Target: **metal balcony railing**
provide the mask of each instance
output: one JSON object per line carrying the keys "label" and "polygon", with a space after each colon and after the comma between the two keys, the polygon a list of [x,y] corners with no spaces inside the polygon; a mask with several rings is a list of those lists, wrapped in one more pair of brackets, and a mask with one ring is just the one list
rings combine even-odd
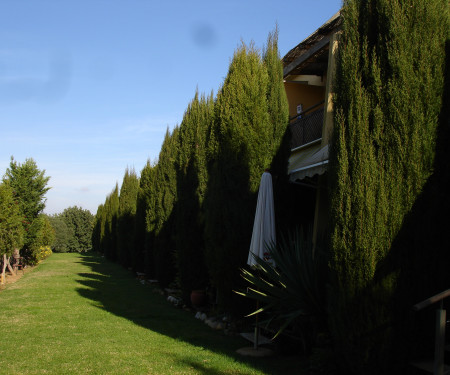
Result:
{"label": "metal balcony railing", "polygon": [[435,303],[439,303],[439,307],[436,311],[435,336],[435,355],[434,362],[430,367],[424,362],[413,362],[412,364],[416,367],[431,372],[435,375],[443,375],[449,373],[449,367],[444,363],[445,351],[445,333],[447,320],[446,317],[446,311],[443,304],[443,299],[450,297],[450,289],[448,289],[423,301],[413,306],[413,311],[419,311]]}
{"label": "metal balcony railing", "polygon": [[300,114],[290,118],[290,128],[292,137],[291,140],[291,149],[293,149],[314,141],[322,137],[322,129],[324,113],[324,106],[323,108],[324,101],[321,102],[305,110]]}

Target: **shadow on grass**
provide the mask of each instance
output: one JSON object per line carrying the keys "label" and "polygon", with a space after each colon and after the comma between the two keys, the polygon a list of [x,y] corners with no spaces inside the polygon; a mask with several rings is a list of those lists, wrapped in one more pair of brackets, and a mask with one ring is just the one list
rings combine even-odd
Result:
{"label": "shadow on grass", "polygon": [[[92,301],[94,305],[116,315],[127,319],[140,326],[163,335],[201,347],[217,353],[224,354],[238,362],[249,364],[253,367],[271,374],[278,374],[301,373],[302,369],[306,372],[307,362],[297,357],[286,357],[254,358],[241,356],[236,353],[236,349],[252,344],[239,337],[232,337],[226,336],[221,332],[214,331],[185,311],[174,307],[167,302],[164,297],[152,291],[151,287],[142,285],[135,279],[132,273],[94,253],[82,254],[81,263],[90,268],[93,272],[80,273],[78,283],[82,286],[76,289],[80,295]],[[215,375],[221,373],[216,370],[189,359],[181,358],[179,359],[202,374]]]}
{"label": "shadow on grass", "polygon": [[201,363],[190,360],[184,359],[179,359],[178,362],[183,363],[193,369],[200,374],[209,375],[222,375],[223,373],[221,371],[209,368],[204,365],[201,364]]}

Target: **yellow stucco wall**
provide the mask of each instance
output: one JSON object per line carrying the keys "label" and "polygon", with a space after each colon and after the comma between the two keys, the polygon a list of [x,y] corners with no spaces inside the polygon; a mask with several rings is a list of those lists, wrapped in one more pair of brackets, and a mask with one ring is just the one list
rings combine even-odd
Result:
{"label": "yellow stucco wall", "polygon": [[328,72],[326,88],[325,99],[325,117],[322,132],[322,146],[323,146],[329,143],[333,127],[333,115],[334,117],[333,108],[333,82],[335,74],[336,63],[336,59],[338,46],[339,34],[335,33],[332,37],[330,43],[329,55],[328,62]]}
{"label": "yellow stucco wall", "polygon": [[325,87],[308,85],[299,83],[285,82],[284,84],[289,105],[289,113],[290,117],[297,115],[297,105],[302,104],[304,110],[316,104],[321,101],[325,99]]}

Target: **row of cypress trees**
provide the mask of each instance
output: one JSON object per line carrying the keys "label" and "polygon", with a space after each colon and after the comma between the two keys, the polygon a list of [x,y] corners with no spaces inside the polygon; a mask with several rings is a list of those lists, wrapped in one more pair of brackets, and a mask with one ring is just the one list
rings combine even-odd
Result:
{"label": "row of cypress trees", "polygon": [[[362,374],[399,372],[395,365],[402,365],[424,340],[420,319],[410,314],[412,304],[450,287],[448,236],[450,200],[448,192],[450,185],[448,142],[450,135],[448,64],[450,31],[448,0],[346,0],[341,13],[343,23],[339,46],[335,88],[335,118],[329,162],[330,222],[329,250],[328,327],[340,367],[347,373]],[[177,276],[184,292],[210,282],[217,288],[223,304],[230,306],[232,289],[237,285],[239,266],[244,265],[247,254],[255,203],[255,195],[262,171],[271,165],[279,180],[283,180],[286,157],[283,140],[288,116],[275,35],[270,37],[262,58],[252,46],[243,46],[236,51],[227,76],[216,98],[196,95],[187,110],[180,126],[167,133],[157,163],[147,164],[141,174],[136,203],[134,242],[131,258],[134,269],[141,267],[166,285]],[[97,247],[112,259],[120,231],[113,231],[119,221],[119,194],[117,186],[97,212]],[[289,188],[276,186],[278,209],[286,207],[280,198]]]}
{"label": "row of cypress trees", "polygon": [[[287,143],[283,141],[288,121],[288,105],[283,85],[282,66],[277,47],[277,32],[271,33],[262,54],[254,45],[242,44],[235,52],[226,77],[216,97],[196,94],[186,110],[182,122],[171,131],[167,130],[157,162],[146,164],[138,178],[134,171],[126,170],[120,191],[117,185],[98,208],[93,235],[93,247],[107,257],[135,270],[145,272],[166,286],[176,279],[186,299],[190,291],[211,285],[216,288],[221,305],[232,307],[232,290],[239,282],[239,267],[244,265],[247,257],[260,178],[266,168],[270,168],[274,158]],[[286,161],[277,163],[279,174],[285,173]]]}

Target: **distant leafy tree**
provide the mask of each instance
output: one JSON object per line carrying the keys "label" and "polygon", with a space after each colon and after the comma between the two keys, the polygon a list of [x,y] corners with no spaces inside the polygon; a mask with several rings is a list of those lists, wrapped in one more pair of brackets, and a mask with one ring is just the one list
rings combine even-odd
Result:
{"label": "distant leafy tree", "polygon": [[85,252],[92,249],[92,234],[94,217],[89,210],[82,209],[81,207],[74,206],[65,209],[61,215],[61,217],[66,225],[70,235],[67,243],[68,251],[71,252]]}
{"label": "distant leafy tree", "polygon": [[134,218],[136,211],[137,196],[139,187],[139,179],[133,169],[128,169],[127,167],[120,190],[119,201],[119,209],[117,225],[117,241],[118,261],[125,267],[129,267],[131,264],[131,253],[133,252],[134,240]]}
{"label": "distant leafy tree", "polygon": [[69,244],[74,235],[73,229],[70,227],[68,227],[64,219],[61,214],[57,214],[49,217],[50,222],[55,232],[55,239],[52,245],[52,251],[59,253],[65,253],[70,251]]}

